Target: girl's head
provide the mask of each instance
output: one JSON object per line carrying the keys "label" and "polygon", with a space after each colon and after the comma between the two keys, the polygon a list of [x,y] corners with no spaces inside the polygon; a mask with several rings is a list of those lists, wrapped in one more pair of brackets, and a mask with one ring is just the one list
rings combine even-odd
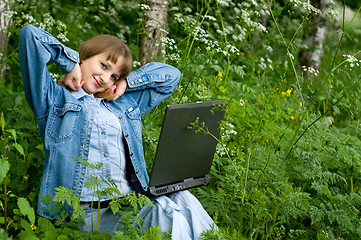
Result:
{"label": "girl's head", "polygon": [[107,55],[107,59],[114,63],[121,57],[123,58],[123,62],[121,70],[122,70],[120,78],[124,78],[130,74],[132,66],[132,56],[131,52],[127,46],[118,38],[112,35],[98,35],[88,40],[81,45],[78,50],[80,61],[81,62],[89,58],[99,54],[104,53]]}
{"label": "girl's head", "polygon": [[80,66],[84,83],[83,88],[87,93],[91,94],[103,92],[114,84],[115,82],[128,76],[131,70],[132,64],[132,56],[129,49],[121,40],[114,36],[110,35],[99,35],[88,40],[81,45],[78,50],[80,61]]}

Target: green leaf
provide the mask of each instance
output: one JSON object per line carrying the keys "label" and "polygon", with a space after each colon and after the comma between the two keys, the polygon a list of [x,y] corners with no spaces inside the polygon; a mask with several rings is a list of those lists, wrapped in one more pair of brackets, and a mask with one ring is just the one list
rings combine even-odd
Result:
{"label": "green leaf", "polygon": [[61,235],[56,239],[59,240],[68,240],[69,238],[65,235]]}
{"label": "green leaf", "polygon": [[24,156],[25,155],[23,147],[17,143],[13,143],[12,146],[13,146],[17,149],[20,154]]}
{"label": "green leaf", "polygon": [[52,223],[49,219],[45,218],[38,218],[40,219],[36,222],[38,222],[38,226],[40,227],[41,231],[46,232],[50,231],[55,229],[54,225]]}
{"label": "green leaf", "polygon": [[8,238],[8,234],[6,233],[4,229],[0,228],[0,239],[3,239],[6,240],[11,238]]}
{"label": "green leaf", "polygon": [[32,231],[23,231],[18,235],[20,236],[18,236],[20,240],[38,240],[39,238],[38,239]]}
{"label": "green leaf", "polygon": [[5,121],[3,111],[1,114],[0,123],[2,130],[3,133],[5,128],[6,122]]}
{"label": "green leaf", "polygon": [[34,210],[30,205],[27,199],[20,197],[18,200],[18,206],[22,214],[27,216],[28,217],[30,222],[33,224],[35,223],[35,215]]}
{"label": "green leaf", "polygon": [[0,159],[0,182],[1,184],[4,178],[7,174],[10,168],[10,166],[9,162],[5,159]]}
{"label": "green leaf", "polygon": [[10,133],[11,133],[11,135],[13,136],[15,143],[17,139],[17,137],[15,129],[7,129],[9,130],[5,130]]}
{"label": "green leaf", "polygon": [[41,202],[45,205],[47,206],[51,203],[52,199],[50,195],[48,193],[46,196],[42,195],[40,195]]}
{"label": "green leaf", "polygon": [[42,151],[43,151],[43,144],[38,144],[36,147],[36,149],[38,149]]}

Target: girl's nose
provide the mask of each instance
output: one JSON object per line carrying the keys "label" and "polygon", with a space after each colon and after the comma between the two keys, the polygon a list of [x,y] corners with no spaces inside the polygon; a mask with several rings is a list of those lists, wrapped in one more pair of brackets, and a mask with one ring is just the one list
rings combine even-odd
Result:
{"label": "girl's nose", "polygon": [[103,84],[108,84],[111,80],[111,74],[106,72],[102,74],[101,77]]}

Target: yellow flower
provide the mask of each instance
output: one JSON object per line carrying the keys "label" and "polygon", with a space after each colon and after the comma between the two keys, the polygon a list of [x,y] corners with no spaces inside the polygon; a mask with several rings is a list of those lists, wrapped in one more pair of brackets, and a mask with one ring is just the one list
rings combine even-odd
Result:
{"label": "yellow flower", "polygon": [[225,91],[225,89],[221,90],[222,93],[226,92]]}
{"label": "yellow flower", "polygon": [[29,226],[33,229],[31,230],[35,230],[36,228],[37,227],[33,224],[32,224]]}
{"label": "yellow flower", "polygon": [[282,95],[286,95],[286,92],[282,91],[281,93]]}
{"label": "yellow flower", "polygon": [[257,84],[258,88],[260,85],[258,82]]}
{"label": "yellow flower", "polygon": [[204,86],[205,89],[208,89],[207,86]]}
{"label": "yellow flower", "polygon": [[287,90],[287,94],[289,94],[290,95],[292,91],[293,90],[289,89]]}
{"label": "yellow flower", "polygon": [[28,179],[28,176],[23,176],[24,179]]}
{"label": "yellow flower", "polygon": [[223,76],[221,72],[219,72],[217,76],[220,77],[222,77]]}
{"label": "yellow flower", "polygon": [[303,103],[301,102],[299,104],[301,108],[303,105]]}
{"label": "yellow flower", "polygon": [[11,138],[11,136],[8,136],[8,138]]}
{"label": "yellow flower", "polygon": [[290,117],[291,120],[295,120],[295,118],[293,115],[291,116]]}
{"label": "yellow flower", "polygon": [[262,72],[259,70],[258,69],[257,74],[260,74]]}
{"label": "yellow flower", "polygon": [[246,54],[244,52],[240,52],[240,55],[243,56]]}

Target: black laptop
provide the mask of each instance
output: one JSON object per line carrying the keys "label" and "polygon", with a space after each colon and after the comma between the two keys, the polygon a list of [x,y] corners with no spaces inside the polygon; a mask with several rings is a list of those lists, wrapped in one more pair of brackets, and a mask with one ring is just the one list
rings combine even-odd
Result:
{"label": "black laptop", "polygon": [[[219,138],[219,127],[225,113],[223,104],[226,100],[210,101],[169,105],[166,108],[165,116],[160,136],[149,185],[149,191],[150,195],[157,196],[208,184],[210,180],[209,175],[217,143],[215,137]],[[208,131],[212,134],[207,134],[202,131],[196,131],[203,127],[204,131]]]}

